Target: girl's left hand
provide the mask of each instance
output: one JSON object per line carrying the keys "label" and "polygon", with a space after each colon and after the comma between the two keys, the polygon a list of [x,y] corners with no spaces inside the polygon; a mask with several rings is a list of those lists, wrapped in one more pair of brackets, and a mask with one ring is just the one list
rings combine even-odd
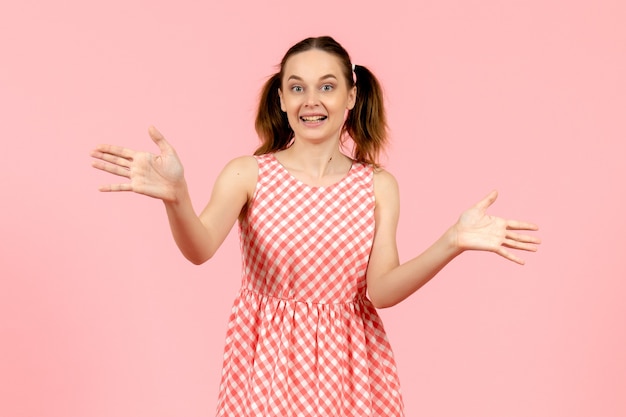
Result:
{"label": "girl's left hand", "polygon": [[456,233],[456,243],[461,251],[470,250],[478,250],[494,252],[507,259],[522,265],[525,261],[507,249],[516,249],[534,252],[538,249],[537,245],[541,242],[539,238],[529,235],[517,233],[516,231],[538,231],[538,226],[532,223],[513,220],[509,220],[485,214],[487,210],[497,198],[497,191],[493,191],[474,206],[463,213],[453,228]]}

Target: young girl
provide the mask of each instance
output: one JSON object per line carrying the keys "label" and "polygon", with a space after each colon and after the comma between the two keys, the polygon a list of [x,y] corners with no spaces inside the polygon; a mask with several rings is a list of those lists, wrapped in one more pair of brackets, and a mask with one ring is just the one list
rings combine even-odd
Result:
{"label": "young girl", "polygon": [[[352,63],[345,49],[330,37],[308,38],[291,47],[282,60],[279,72],[269,79],[263,88],[255,126],[263,143],[253,156],[243,156],[230,161],[217,178],[207,207],[197,216],[192,207],[181,164],[173,148],[153,126],[148,132],[161,151],[158,155],[102,144],[92,154],[94,167],[131,180],[126,183],[102,186],[100,191],[131,191],[163,200],[174,238],[184,257],[199,265],[213,256],[237,220],[239,225],[243,263],[241,290],[235,300],[228,327],[217,415],[238,417],[339,416],[403,416],[403,407],[394,359],[376,308],[392,307],[420,288],[455,257],[467,250],[491,251],[519,264],[524,262],[508,248],[535,251],[540,239],[516,231],[538,229],[534,224],[497,218],[485,213],[497,197],[495,191],[461,215],[460,220],[419,256],[400,265],[395,241],[399,209],[398,187],[393,176],[378,165],[378,155],[386,143],[386,122],[380,85],[369,69]],[[350,138],[355,145],[351,155],[341,152]]]}

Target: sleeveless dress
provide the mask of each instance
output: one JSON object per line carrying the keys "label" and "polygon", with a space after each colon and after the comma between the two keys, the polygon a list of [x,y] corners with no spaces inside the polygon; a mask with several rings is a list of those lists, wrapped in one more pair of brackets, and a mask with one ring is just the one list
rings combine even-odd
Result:
{"label": "sleeveless dress", "polygon": [[239,224],[242,259],[242,286],[234,302],[227,331],[217,415],[234,417],[403,417],[403,406],[394,358],[380,318],[366,295],[366,272],[374,234],[373,167],[354,162],[347,176],[333,186],[315,187],[304,184],[291,175],[272,154],[257,156],[259,171],[255,194]]}

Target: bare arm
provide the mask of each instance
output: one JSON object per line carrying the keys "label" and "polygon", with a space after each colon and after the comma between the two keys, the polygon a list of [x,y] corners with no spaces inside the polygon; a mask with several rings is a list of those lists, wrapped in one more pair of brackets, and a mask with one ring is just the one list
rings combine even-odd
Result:
{"label": "bare arm", "polygon": [[254,192],[258,171],[256,160],[252,156],[236,158],[229,162],[219,175],[214,185],[210,200],[198,217],[195,213],[185,186],[185,192],[180,192],[180,198],[172,202],[166,201],[165,205],[171,230],[178,247],[186,258],[194,264],[201,264],[210,259],[221,245]]}
{"label": "bare arm", "polygon": [[396,232],[399,215],[399,194],[397,184],[392,175],[384,171],[375,173],[376,217],[376,231],[367,274],[368,293],[374,305],[378,308],[393,306],[408,297],[424,285],[455,257],[467,250],[481,250],[494,252],[516,263],[523,264],[523,260],[507,249],[512,248],[535,252],[540,241],[537,237],[518,234],[513,230],[537,230],[537,226],[530,223],[508,220],[486,215],[486,210],[496,199],[497,193],[493,192],[471,208],[463,213],[458,222],[451,227],[436,241],[421,254],[405,263],[400,265],[396,243]]}
{"label": "bare arm", "polygon": [[149,133],[154,142],[159,146],[160,155],[109,145],[100,145],[91,154],[94,158],[93,167],[129,179],[127,183],[105,185],[99,188],[104,192],[130,191],[163,200],[165,206],[173,236],[179,248],[185,257],[195,264],[200,264],[211,258],[224,240],[253,192],[256,183],[257,171],[256,161],[251,157],[244,157],[233,160],[227,165],[217,178],[210,201],[199,217],[194,211],[183,174],[183,167],[174,149],[156,129],[151,127]]}

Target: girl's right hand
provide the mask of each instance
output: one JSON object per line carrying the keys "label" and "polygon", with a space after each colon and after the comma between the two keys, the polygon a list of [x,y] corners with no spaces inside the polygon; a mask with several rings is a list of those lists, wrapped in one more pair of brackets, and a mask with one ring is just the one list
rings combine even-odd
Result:
{"label": "girl's right hand", "polygon": [[186,192],[186,186],[183,167],[174,149],[157,129],[152,126],[149,129],[150,138],[158,145],[161,153],[157,155],[146,152],[139,152],[126,148],[110,145],[100,145],[90,154],[95,159],[92,164],[93,167],[112,174],[130,179],[130,182],[104,185],[99,187],[100,191],[107,192],[130,191],[162,200],[166,202],[173,202],[177,201],[181,192]]}

